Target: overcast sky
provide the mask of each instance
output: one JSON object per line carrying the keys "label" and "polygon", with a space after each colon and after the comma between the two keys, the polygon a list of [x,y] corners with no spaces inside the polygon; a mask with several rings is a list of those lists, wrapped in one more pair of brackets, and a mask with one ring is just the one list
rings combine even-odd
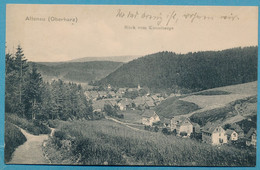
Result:
{"label": "overcast sky", "polygon": [[[19,5],[7,4],[6,34],[7,50],[12,53],[19,43],[24,50],[26,58],[31,61],[64,61],[78,58],[87,57],[121,56],[126,55],[144,55],[162,51],[172,51],[178,53],[184,53],[196,51],[219,50],[241,46],[250,46],[258,44],[258,7],[212,7],[206,6],[202,7],[188,6],[120,6],[72,5]],[[55,20],[60,17],[60,21]],[[70,18],[75,20],[68,21]],[[147,28],[142,29],[138,27]]]}

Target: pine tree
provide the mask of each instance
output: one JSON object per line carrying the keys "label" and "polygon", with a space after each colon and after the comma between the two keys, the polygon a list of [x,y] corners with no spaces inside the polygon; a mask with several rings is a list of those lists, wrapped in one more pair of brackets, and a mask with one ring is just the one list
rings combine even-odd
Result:
{"label": "pine tree", "polygon": [[27,79],[28,73],[28,66],[29,68],[27,61],[24,56],[23,51],[20,45],[18,45],[17,50],[15,56],[15,61],[14,59],[15,65],[15,70],[17,74],[17,86],[16,86],[18,90],[16,96],[18,95],[18,99],[19,99],[17,108],[17,112],[18,112],[24,116],[25,116],[23,101],[23,97],[27,95],[24,94],[25,87],[25,83]]}
{"label": "pine tree", "polygon": [[42,101],[43,82],[40,72],[39,74],[35,65],[32,66],[32,70],[29,74],[28,80],[29,78],[29,80],[27,84],[26,85],[25,95],[24,98],[25,110],[28,118],[29,114],[31,117],[31,119],[35,119],[36,118],[36,114],[40,112],[41,108],[40,108]]}

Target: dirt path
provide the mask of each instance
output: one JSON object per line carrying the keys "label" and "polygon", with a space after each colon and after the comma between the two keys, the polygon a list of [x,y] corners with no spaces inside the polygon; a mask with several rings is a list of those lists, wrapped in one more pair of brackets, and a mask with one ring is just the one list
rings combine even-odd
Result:
{"label": "dirt path", "polygon": [[242,116],[240,112],[238,106],[240,105],[235,105],[235,110],[237,113],[237,115],[226,120],[222,123],[223,125],[228,124],[235,123],[245,119],[247,119],[243,116]]}
{"label": "dirt path", "polygon": [[105,117],[107,120],[111,120],[115,122],[123,125],[134,130],[139,131],[145,131],[143,130],[129,126],[128,123],[125,123],[111,117],[106,116]]}
{"label": "dirt path", "polygon": [[[22,133],[24,134],[27,140],[24,144],[18,147],[13,154],[12,160],[8,163],[13,164],[49,164],[50,162],[44,157],[42,149],[43,142],[48,139],[49,135],[42,135],[36,136],[38,135],[33,135],[20,128]],[[54,130],[52,128],[52,133],[50,134],[53,134]]]}

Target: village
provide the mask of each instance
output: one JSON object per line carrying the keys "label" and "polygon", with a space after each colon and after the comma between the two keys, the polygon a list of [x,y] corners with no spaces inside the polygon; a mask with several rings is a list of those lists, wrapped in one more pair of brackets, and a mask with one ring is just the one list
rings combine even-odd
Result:
{"label": "village", "polygon": [[[251,128],[246,134],[240,126],[235,123],[225,125],[209,122],[204,126],[202,127],[197,123],[192,122],[189,117],[182,115],[175,116],[170,118],[166,118],[158,115],[154,109],[155,107],[168,98],[182,96],[179,92],[168,95],[164,93],[150,93],[148,89],[141,88],[139,84],[136,88],[114,88],[109,85],[104,88],[96,88],[85,90],[85,95],[88,100],[92,101],[93,111],[105,114],[104,109],[105,105],[108,105],[117,110],[122,116],[120,117],[112,118],[112,120],[120,121],[129,126],[150,131],[158,132],[160,131],[166,135],[175,135],[181,138],[187,138],[196,140],[200,142],[207,143],[213,145],[221,145],[226,144],[233,145],[240,148],[245,147],[249,147],[256,148],[256,128]],[[131,115],[130,117],[134,116],[135,122],[124,120],[124,115]]]}

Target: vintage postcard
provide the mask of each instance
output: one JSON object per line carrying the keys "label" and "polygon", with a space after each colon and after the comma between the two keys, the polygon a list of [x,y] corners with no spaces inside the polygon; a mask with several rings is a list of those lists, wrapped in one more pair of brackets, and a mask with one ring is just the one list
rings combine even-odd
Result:
{"label": "vintage postcard", "polygon": [[6,4],[5,100],[5,141],[4,156],[5,164],[84,165],[117,166],[169,166],[256,167],[257,87],[258,39],[258,6],[210,6],[138,5],[63,5],[33,4]]}

